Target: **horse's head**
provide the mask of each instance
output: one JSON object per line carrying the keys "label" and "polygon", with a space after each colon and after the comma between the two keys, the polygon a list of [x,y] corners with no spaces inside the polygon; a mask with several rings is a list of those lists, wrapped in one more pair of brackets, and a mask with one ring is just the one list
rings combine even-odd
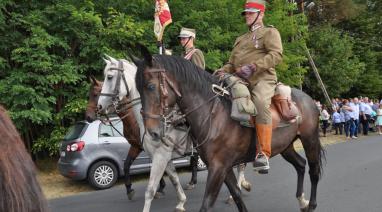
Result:
{"label": "horse's head", "polygon": [[142,105],[143,109],[142,114],[144,118],[144,123],[147,130],[153,139],[159,139],[163,137],[166,123],[165,117],[168,113],[168,109],[173,107],[176,103],[177,98],[181,96],[179,90],[178,83],[174,81],[171,75],[167,71],[164,66],[154,59],[146,47],[140,45],[141,52],[144,57],[143,61],[137,62],[133,60],[138,67],[137,78],[136,76],[137,87],[141,96]]}
{"label": "horse's head", "polygon": [[96,118],[97,108],[97,104],[99,96],[101,92],[102,86],[102,82],[97,80],[94,76],[90,76],[90,80],[91,84],[89,92],[89,96],[88,103],[85,115],[86,120],[90,122],[94,121]]}
{"label": "horse's head", "polygon": [[118,60],[111,57],[107,56],[108,59],[104,59],[106,65],[104,70],[104,74],[105,78],[103,83],[102,90],[100,96],[98,100],[98,108],[100,113],[109,113],[115,110],[117,106],[119,101],[125,97],[129,99],[129,100],[139,98],[139,94],[136,89],[135,82],[135,78],[137,67],[132,63],[126,60]]}

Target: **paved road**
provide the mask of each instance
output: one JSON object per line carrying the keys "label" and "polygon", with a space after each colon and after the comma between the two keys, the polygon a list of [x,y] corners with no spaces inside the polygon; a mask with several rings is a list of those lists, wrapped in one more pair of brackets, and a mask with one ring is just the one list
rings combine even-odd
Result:
{"label": "paved road", "polygon": [[[327,155],[327,162],[324,168],[324,174],[318,188],[318,207],[316,211],[323,212],[382,212],[382,137],[375,136],[333,145],[326,147]],[[243,198],[250,211],[269,212],[299,212],[298,205],[295,199],[296,183],[296,174],[292,166],[278,156],[271,160],[271,172],[267,175],[260,175],[253,173],[248,167],[246,174],[249,181],[254,184],[255,190],[249,193],[243,191]],[[134,185],[136,192],[135,201],[128,201],[125,195],[124,187],[120,186],[104,191],[91,192],[49,201],[52,212],[136,212],[141,211],[143,207],[146,182],[141,182]],[[202,200],[206,178],[206,171],[200,172],[199,185],[195,190],[185,192],[188,200],[185,206],[187,211],[198,211]],[[173,211],[176,204],[175,191],[167,178],[166,196],[162,199],[153,201],[152,212],[166,212]],[[237,211],[236,206],[224,204],[224,200],[229,193],[224,185],[215,205],[214,211],[222,212]],[[309,195],[310,185],[308,174],[306,172],[305,187]],[[184,185],[189,178],[189,173],[182,173],[181,180]]]}

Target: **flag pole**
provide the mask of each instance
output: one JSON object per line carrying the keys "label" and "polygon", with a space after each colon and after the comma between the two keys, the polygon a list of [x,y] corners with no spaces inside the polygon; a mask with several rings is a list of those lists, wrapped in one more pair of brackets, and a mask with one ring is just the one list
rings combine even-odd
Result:
{"label": "flag pole", "polygon": [[155,3],[155,9],[154,20],[155,18],[154,25],[154,33],[157,39],[157,44],[159,51],[160,55],[164,54],[163,36],[165,27],[169,24],[172,23],[172,19],[169,7],[167,1],[168,0],[156,0]]}
{"label": "flag pole", "polygon": [[162,55],[163,53],[163,44],[162,39],[161,41],[157,41],[157,45],[159,50],[159,54]]}

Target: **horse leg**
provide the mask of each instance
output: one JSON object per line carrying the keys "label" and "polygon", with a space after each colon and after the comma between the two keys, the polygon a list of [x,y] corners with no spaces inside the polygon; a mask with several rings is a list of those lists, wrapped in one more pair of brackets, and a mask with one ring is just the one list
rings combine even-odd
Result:
{"label": "horse leg", "polygon": [[[224,180],[225,180],[227,168],[222,165],[219,165],[215,163],[216,164],[211,164],[208,168],[208,175],[207,179],[205,192],[202,205],[200,212],[210,212],[215,202],[222,185]],[[237,186],[236,183],[235,186]]]}
{"label": "horse leg", "polygon": [[230,192],[233,199],[237,206],[239,211],[248,211],[241,197],[241,191],[239,188],[238,183],[232,168],[228,171],[228,172],[224,181]]}
{"label": "horse leg", "polygon": [[248,192],[252,191],[251,190],[251,186],[252,187],[251,183],[246,180],[244,175],[245,173],[246,163],[242,163],[244,164],[240,164],[237,168],[238,174],[238,185],[241,191],[241,187],[242,187]]}
{"label": "horse leg", "polygon": [[319,179],[320,179],[322,163],[322,157],[324,157],[324,150],[323,150],[318,136],[318,132],[311,136],[301,137],[301,139],[309,165],[309,172],[311,183],[311,194],[309,204],[309,206],[304,210],[310,212],[314,211],[317,206],[316,195],[317,197],[317,187]]}
{"label": "horse leg", "polygon": [[[246,191],[250,192],[251,190],[251,183],[246,180],[244,175],[246,166],[246,163],[243,163],[237,166],[238,178],[238,186],[241,191],[242,186]],[[230,195],[228,199],[226,201],[227,204],[232,204],[234,201],[232,195]]]}
{"label": "horse leg", "polygon": [[166,172],[175,188],[177,192],[178,198],[179,203],[177,204],[176,209],[175,211],[180,212],[185,212],[184,205],[186,201],[186,196],[180,183],[180,181],[175,168],[175,167],[171,160],[167,165],[166,170]]}
{"label": "horse leg", "polygon": [[190,182],[186,185],[185,190],[190,190],[194,189],[197,182],[197,173],[198,169],[197,165],[198,161],[198,153],[194,153],[196,154],[192,155],[190,161],[192,170],[192,174]]}
{"label": "horse leg", "polygon": [[154,197],[156,192],[156,188],[158,187],[159,182],[163,175],[166,167],[172,156],[168,153],[160,152],[161,151],[157,151],[153,153],[151,153],[152,157],[152,165],[150,173],[150,177],[145,195],[145,202],[143,212],[148,212],[150,211],[151,203]]}
{"label": "horse leg", "polygon": [[124,163],[124,171],[125,175],[124,176],[126,191],[129,201],[130,199],[131,201],[135,193],[134,189],[132,189],[132,186],[130,174],[130,168],[133,162],[142,150],[133,146],[132,145],[130,149]]}
{"label": "horse leg", "polygon": [[303,210],[309,205],[309,201],[306,200],[304,196],[303,190],[303,186],[305,171],[306,160],[300,155],[296,152],[294,148],[292,143],[286,150],[281,153],[282,157],[287,161],[293,165],[296,170],[297,174],[297,187],[296,198],[298,199],[299,203],[300,209]]}
{"label": "horse leg", "polygon": [[163,175],[161,179],[160,178],[159,186],[154,197],[154,198],[159,199],[164,196],[165,192],[164,193],[164,189],[166,185]]}

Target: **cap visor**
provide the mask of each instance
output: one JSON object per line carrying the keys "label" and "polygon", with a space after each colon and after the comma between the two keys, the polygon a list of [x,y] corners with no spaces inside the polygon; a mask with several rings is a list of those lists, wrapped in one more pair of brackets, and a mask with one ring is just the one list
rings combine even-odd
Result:
{"label": "cap visor", "polygon": [[260,10],[255,8],[251,8],[249,9],[245,9],[241,14],[241,15],[245,15],[246,12],[256,13],[261,11]]}
{"label": "cap visor", "polygon": [[177,38],[185,38],[192,37],[190,35],[181,34],[177,36],[179,37]]}

